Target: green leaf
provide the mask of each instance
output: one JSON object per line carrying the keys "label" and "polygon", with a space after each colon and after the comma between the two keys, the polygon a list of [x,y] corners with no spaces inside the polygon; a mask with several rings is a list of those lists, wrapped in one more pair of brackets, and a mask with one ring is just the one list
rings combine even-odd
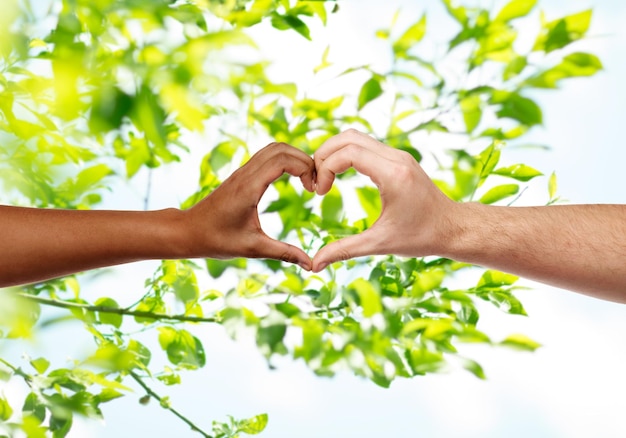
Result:
{"label": "green leaf", "polygon": [[98,164],[83,170],[78,174],[73,185],[73,190],[79,193],[85,192],[101,181],[105,177],[113,173],[112,169],[105,164]]}
{"label": "green leaf", "polygon": [[48,429],[41,425],[41,421],[37,418],[31,415],[27,415],[22,419],[22,423],[21,428],[28,438],[47,438],[48,436],[46,433]]}
{"label": "green leaf", "polygon": [[213,172],[216,172],[226,165],[231,163],[235,154],[241,146],[241,142],[233,140],[229,140],[221,143],[214,147],[208,155],[208,160],[210,165]]}
{"label": "green leaf", "polygon": [[464,98],[460,101],[460,105],[466,127],[468,133],[472,133],[479,123],[482,117],[481,100],[480,96],[476,95],[471,95]]}
{"label": "green leaf", "polygon": [[302,332],[302,345],[295,347],[294,354],[294,358],[303,358],[308,363],[318,357],[322,352],[322,337],[324,336],[326,327],[322,320],[314,319],[303,320],[295,319],[293,324],[301,328]]}
{"label": "green leaf", "polygon": [[214,259],[206,259],[206,263],[207,269],[212,278],[219,278],[226,270],[230,268],[241,269],[245,269],[247,265],[247,260],[242,258],[238,258],[226,261]]}
{"label": "green leaf", "polygon": [[451,16],[458,22],[462,25],[465,26],[468,20],[468,17],[466,8],[462,6],[456,6],[457,1],[453,0],[442,0],[446,9],[450,16]]}
{"label": "green leaf", "polygon": [[[161,297],[148,296],[141,301],[137,306],[136,310],[140,312],[147,312],[155,314],[164,314],[167,312],[167,308],[164,302]],[[135,321],[138,323],[149,324],[155,321],[155,319],[150,317],[139,316],[135,316]]]}
{"label": "green leaf", "polygon": [[279,179],[274,185],[278,193],[279,198],[277,202],[271,204],[266,211],[277,211],[283,224],[283,228],[278,237],[279,240],[283,239],[293,230],[299,228],[311,229],[311,208],[307,205],[309,200],[313,198],[313,194],[307,191],[300,193],[295,190],[295,186],[290,183],[288,179]]}
{"label": "green leaf", "polygon": [[158,147],[164,147],[166,142],[166,133],[164,128],[165,124],[165,113],[163,109],[160,105],[155,95],[145,84],[140,90],[134,101],[133,108],[131,115],[133,122],[137,128],[144,132],[146,138],[154,145]]}
{"label": "green leaf", "polygon": [[477,288],[497,288],[503,286],[508,286],[513,284],[520,278],[514,275],[493,270],[486,270],[483,274],[477,285]]}
{"label": "green leaf", "polygon": [[555,198],[557,191],[557,179],[556,174],[554,171],[549,178],[548,188],[549,196],[550,200],[553,200]]}
{"label": "green leaf", "polygon": [[311,39],[310,31],[308,27],[301,19],[294,15],[289,14],[283,15],[277,14],[279,13],[274,13],[271,20],[272,26],[277,29],[282,30],[293,29],[308,40],[312,40]]}
{"label": "green leaf", "polygon": [[301,295],[303,292],[303,280],[301,276],[294,272],[286,270],[284,273],[286,278],[278,285],[277,289],[284,292],[295,295]]}
{"label": "green leaf", "polygon": [[124,396],[124,394],[112,388],[103,388],[102,390],[97,396],[100,403],[105,403],[110,401]]}
{"label": "green leaf", "polygon": [[329,192],[323,197],[321,204],[321,208],[322,220],[327,224],[332,224],[341,222],[342,218],[343,202],[341,193],[337,187],[333,186]]}
{"label": "green leaf", "polygon": [[184,303],[192,302],[197,300],[199,296],[199,292],[196,275],[193,269],[188,262],[171,260],[167,260],[162,262],[163,275],[160,277],[160,281],[167,285],[175,295],[177,299]]}
{"label": "green leaf", "polygon": [[13,413],[13,409],[11,407],[9,403],[5,398],[1,397],[0,398],[0,421],[5,422],[9,420]]}
{"label": "green leaf", "polygon": [[500,345],[509,347],[515,349],[525,351],[534,351],[542,345],[524,335],[520,334],[514,334],[509,336],[499,343]]}
{"label": "green leaf", "polygon": [[240,27],[250,27],[260,22],[267,14],[271,7],[272,0],[255,0],[254,2],[248,10],[242,7],[238,7],[232,12],[226,16],[226,20]]}
{"label": "green leaf", "polygon": [[181,46],[177,52],[183,53],[193,59],[202,59],[211,51],[221,50],[230,46],[241,45],[255,47],[255,43],[253,39],[241,30],[237,29],[226,30],[208,33],[189,40],[185,45]]}
{"label": "green leaf", "polygon": [[168,359],[172,364],[191,369],[202,367],[206,364],[206,359],[205,352],[200,340],[184,329],[178,330],[172,327],[165,326],[158,327],[159,335],[158,339],[162,349],[166,351]]}
{"label": "green leaf", "polygon": [[495,289],[483,292],[476,293],[479,297],[492,303],[498,307],[501,310],[510,314],[517,315],[522,315],[526,316],[527,314],[522,304],[510,291],[502,289]]}
{"label": "green leaf", "polygon": [[367,317],[371,317],[378,313],[382,312],[382,303],[380,294],[371,283],[361,278],[354,281],[348,285],[348,290],[354,290],[358,296],[360,304],[363,309],[363,316]]}
{"label": "green leaf", "polygon": [[401,57],[406,57],[406,53],[416,44],[422,40],[426,33],[426,15],[424,14],[419,21],[414,24],[393,44],[392,49],[396,56]]}
{"label": "green leaf", "polygon": [[41,374],[45,373],[48,368],[50,364],[50,363],[47,359],[42,357],[43,358],[34,359],[30,361],[31,366],[40,374]]}
{"label": "green leaf", "polygon": [[327,23],[327,12],[325,2],[313,2],[309,1],[306,5],[307,8],[312,10],[314,14],[317,14],[323,24],[326,25]]}
{"label": "green leaf", "polygon": [[22,413],[23,417],[31,416],[31,418],[39,420],[39,425],[43,422],[46,416],[46,408],[44,403],[42,402],[37,394],[31,391],[25,399],[24,404],[22,408]]}
{"label": "green leaf", "polygon": [[543,174],[537,170],[529,166],[522,164],[518,164],[504,168],[499,168],[491,173],[499,175],[512,178],[521,181],[525,182]]}
{"label": "green leaf", "polygon": [[[416,331],[422,331],[424,337],[431,339],[440,339],[446,335],[455,331],[453,327],[451,319],[418,318],[409,321],[405,323],[402,329],[402,334],[407,334]],[[436,311],[441,309],[432,309]],[[422,305],[424,301],[419,304]]]}
{"label": "green leaf", "polygon": [[168,374],[157,376],[157,379],[164,383],[164,384],[169,386],[176,385],[181,383],[181,378],[179,374],[171,373],[169,374]]}
{"label": "green leaf", "polygon": [[269,357],[273,352],[282,352],[286,351],[283,340],[287,332],[287,328],[285,324],[274,324],[264,327],[259,327],[256,338],[257,344],[263,351],[265,355]]}
{"label": "green leaf", "polygon": [[500,160],[501,154],[501,142],[493,141],[476,157],[477,162],[481,165],[480,170],[478,185],[480,187],[491,173]]}
{"label": "green leaf", "polygon": [[415,374],[422,375],[431,372],[439,371],[445,363],[445,361],[442,353],[438,352],[429,351],[425,349],[413,349],[407,352],[406,356],[408,364]]}
{"label": "green leaf", "polygon": [[503,72],[503,80],[507,81],[517,76],[525,69],[528,64],[527,58],[523,56],[516,56],[508,63]]}
{"label": "green leaf", "polygon": [[132,368],[138,367],[140,368],[148,366],[150,362],[152,354],[151,350],[144,345],[140,342],[132,338],[128,343],[126,351],[131,354],[133,364]]}
{"label": "green leaf", "polygon": [[133,104],[133,98],[116,87],[108,86],[96,88],[93,93],[93,102],[88,123],[91,131],[95,134],[121,128],[123,119],[129,114]]}
{"label": "green leaf", "polygon": [[385,296],[389,296],[398,297],[403,295],[404,289],[401,282],[396,279],[391,277],[387,276],[380,278],[380,286],[381,294]]}
{"label": "green leaf", "polygon": [[[467,343],[480,343],[491,344],[491,340],[486,334],[476,329],[475,330],[475,326],[477,319],[472,322],[466,320],[462,322],[469,324],[463,327],[462,331],[456,334],[456,337],[459,341]],[[473,312],[475,312],[477,317],[477,312],[474,306]]]}
{"label": "green leaf", "polygon": [[139,138],[132,135],[130,142],[129,149],[123,153],[116,154],[125,160],[125,162],[127,175],[129,178],[135,175],[142,166],[150,164],[152,159],[152,154],[145,138]]}
{"label": "green leaf", "polygon": [[[122,325],[124,315],[102,311],[97,312],[99,321],[103,324],[108,324],[118,328]],[[97,300],[94,304],[101,307],[116,309],[120,307],[117,302],[111,298],[106,297],[102,297]]]}
{"label": "green leaf", "polygon": [[304,292],[311,298],[313,305],[320,307],[328,307],[336,295],[336,289],[328,286],[329,285],[323,285],[319,290],[313,289],[309,289]]}
{"label": "green leaf", "polygon": [[544,51],[548,53],[566,46],[584,37],[590,25],[592,14],[592,9],[577,13],[549,22],[544,22],[541,31],[534,44],[533,51]]}
{"label": "green leaf", "polygon": [[53,433],[51,438],[64,438],[69,432],[72,426],[73,422],[73,415],[68,415],[66,414],[62,416],[56,416],[53,414],[50,418],[50,423],[49,428]]}
{"label": "green leaf", "polygon": [[366,221],[368,227],[372,226],[379,216],[382,210],[382,206],[378,190],[370,187],[361,187],[357,189],[357,195],[361,205],[367,214]]}
{"label": "green leaf", "polygon": [[313,73],[317,73],[322,70],[331,66],[333,64],[329,62],[328,58],[329,56],[330,46],[331,45],[327,46],[324,52],[323,51],[322,59],[319,65],[314,68]]}
{"label": "green leaf", "polygon": [[518,121],[527,126],[537,125],[542,123],[542,112],[540,107],[531,99],[524,97],[517,93],[500,90],[495,90],[491,95],[490,103],[500,105],[500,109],[496,113],[499,118],[510,118]]}
{"label": "green leaf", "polygon": [[485,193],[479,200],[480,203],[487,204],[492,204],[506,198],[514,195],[519,192],[519,186],[516,184],[504,184],[492,188]]}
{"label": "green leaf", "polygon": [[266,283],[267,277],[266,275],[254,275],[254,274],[248,277],[241,278],[236,288],[238,295],[244,297],[251,297],[262,291]]}
{"label": "green leaf", "polygon": [[301,310],[295,305],[291,303],[284,302],[282,303],[276,304],[276,310],[277,310],[288,318],[301,314]]}
{"label": "green leaf", "polygon": [[267,425],[268,421],[268,414],[260,414],[248,419],[240,421],[239,426],[239,430],[244,433],[251,435],[259,434],[264,431]]}
{"label": "green leaf", "polygon": [[438,267],[434,267],[432,268],[426,269],[415,274],[415,279],[412,290],[412,296],[417,297],[422,297],[425,293],[440,287],[446,275],[445,270]]}
{"label": "green leaf", "polygon": [[360,110],[368,103],[372,101],[382,95],[383,91],[379,78],[374,76],[365,82],[361,89],[358,99],[358,110]]}
{"label": "green leaf", "polygon": [[469,371],[477,377],[481,379],[486,379],[486,376],[483,369],[481,365],[475,361],[470,359],[464,359],[463,364],[464,368]]}
{"label": "green leaf", "polygon": [[504,6],[496,16],[495,21],[509,22],[510,21],[517,18],[523,17],[529,14],[532,9],[534,8],[537,3],[537,0],[512,0]]}
{"label": "green leaf", "polygon": [[576,77],[593,76],[597,71],[601,70],[603,66],[599,58],[592,54],[577,52],[565,56],[559,65],[533,76],[527,79],[524,84],[534,87],[541,88],[557,88],[559,81],[564,79]]}

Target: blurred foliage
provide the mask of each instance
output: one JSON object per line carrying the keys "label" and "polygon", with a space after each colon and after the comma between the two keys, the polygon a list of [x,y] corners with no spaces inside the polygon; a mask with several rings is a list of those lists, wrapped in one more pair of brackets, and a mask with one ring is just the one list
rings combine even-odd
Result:
{"label": "blurred foliage", "polygon": [[[573,49],[590,28],[591,10],[549,20],[542,13],[540,30],[529,48],[519,43],[516,20],[529,16],[536,7],[536,0],[513,0],[493,11],[441,1],[458,29],[443,53],[428,59],[421,49],[428,36],[428,18],[424,13],[406,28],[394,22],[375,34],[388,45],[390,64],[388,70],[365,65],[334,71],[332,44],[324,52],[314,74],[350,79],[350,86],[328,98],[293,83],[275,82],[268,71],[270,65],[249,29],[261,27],[264,32],[285,32],[282,38],[311,40],[342,6],[333,1],[257,0],[27,0],[6,3],[0,24],[0,183],[3,202],[27,206],[87,209],[99,206],[104,192],[142,172],[155,172],[167,165],[182,165],[192,146],[186,139],[190,133],[206,134],[212,141],[199,167],[199,187],[180,207],[188,208],[218,186],[227,171],[242,164],[250,154],[248,139],[253,135],[287,142],[311,154],[328,138],[351,126],[371,133],[391,146],[410,152],[418,161],[428,154],[439,161],[437,184],[453,200],[489,203],[511,203],[542,172],[524,163],[501,165],[500,159],[507,142],[517,142],[544,120],[534,90],[556,88],[566,78],[591,76],[603,67],[597,56]],[[165,385],[181,384],[183,372],[203,368],[207,359],[201,339],[193,333],[193,323],[221,324],[234,338],[252,333],[260,352],[271,362],[276,354],[301,359],[316,373],[328,377],[345,368],[386,388],[397,377],[423,376],[457,362],[479,378],[486,377],[480,365],[460,352],[463,343],[501,345],[527,351],[538,349],[538,343],[518,333],[498,340],[478,329],[481,301],[514,315],[525,315],[524,306],[515,296],[517,277],[488,270],[474,278],[469,266],[442,258],[406,259],[390,257],[365,258],[335,265],[316,276],[276,261],[163,261],[134,302],[121,304],[106,295],[91,303],[81,292],[82,275],[4,291],[0,315],[4,339],[35,337],[44,313],[54,306],[80,322],[96,343],[91,354],[60,369],[46,358],[26,359],[26,369],[1,358],[1,379],[21,379],[29,390],[24,401],[0,399],[0,420],[7,434],[21,431],[28,437],[66,436],[75,414],[100,418],[100,405],[127,394],[129,384],[139,384],[146,392],[142,404],[153,398],[202,436],[229,437],[263,432],[268,415],[214,424],[208,433],[185,417],[145,383],[152,378]],[[325,198],[319,201],[284,178],[273,185],[277,198],[266,209],[282,224],[277,237],[294,240],[312,253],[327,242],[371,227],[381,210],[378,192],[349,171]],[[230,288],[201,290],[198,274],[229,280]],[[345,210],[351,195],[362,208],[362,218],[351,218]],[[557,202],[555,174],[549,178],[548,203]],[[442,145],[437,151],[417,149],[425,138]],[[154,348],[138,340],[152,336]],[[454,278],[470,279],[460,288]]]}

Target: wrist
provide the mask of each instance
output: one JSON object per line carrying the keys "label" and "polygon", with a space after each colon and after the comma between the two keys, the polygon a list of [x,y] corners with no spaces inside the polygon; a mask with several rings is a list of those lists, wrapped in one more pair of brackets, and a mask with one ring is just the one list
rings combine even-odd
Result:
{"label": "wrist", "polygon": [[174,208],[163,209],[152,212],[156,218],[157,229],[156,233],[160,238],[159,244],[163,250],[160,258],[175,259],[194,258],[194,239],[190,229],[187,211]]}
{"label": "wrist", "polygon": [[455,202],[449,210],[449,214],[444,222],[438,241],[440,245],[437,252],[437,255],[459,261],[465,261],[470,262],[477,256],[476,251],[485,245],[486,227],[490,227],[489,214],[487,210],[491,207],[475,202]]}

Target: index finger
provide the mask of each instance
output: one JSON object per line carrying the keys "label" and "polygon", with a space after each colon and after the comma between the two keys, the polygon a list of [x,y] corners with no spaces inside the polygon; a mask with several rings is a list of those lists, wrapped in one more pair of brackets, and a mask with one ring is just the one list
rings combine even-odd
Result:
{"label": "index finger", "polygon": [[305,188],[309,191],[314,191],[314,178],[315,168],[313,159],[308,155],[302,151],[292,146],[282,143],[272,143],[262,149],[254,155],[246,165],[246,170],[256,177],[253,182],[255,190],[263,191],[274,181],[286,173],[300,178]]}
{"label": "index finger", "polygon": [[335,152],[326,159],[321,164],[317,169],[317,174],[316,179],[317,185],[316,190],[319,195],[326,194],[330,189],[336,175],[344,172],[350,168],[354,168],[358,172],[367,176],[380,188],[389,171],[390,167],[384,162],[389,160],[364,147],[356,144],[348,144]]}
{"label": "index finger", "polygon": [[392,159],[394,149],[382,143],[370,136],[355,129],[350,129],[330,138],[315,152],[314,157],[316,167],[321,166],[321,163],[334,153],[350,144],[355,144],[360,146],[383,157]]}

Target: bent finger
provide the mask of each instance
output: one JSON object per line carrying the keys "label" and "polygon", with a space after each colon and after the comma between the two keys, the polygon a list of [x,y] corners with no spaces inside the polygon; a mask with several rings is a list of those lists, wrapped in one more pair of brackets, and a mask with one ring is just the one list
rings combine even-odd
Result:
{"label": "bent finger", "polygon": [[351,144],[355,144],[360,146],[380,155],[382,157],[393,158],[394,149],[382,143],[369,135],[354,129],[350,129],[330,138],[315,152],[314,157],[316,167],[319,167],[324,160],[339,150]]}
{"label": "bent finger", "polygon": [[284,261],[290,263],[296,264],[308,271],[310,271],[312,267],[312,259],[303,250],[287,243],[275,240],[267,236],[261,242],[257,256],[254,258],[265,258]]}
{"label": "bent finger", "polygon": [[249,162],[250,166],[247,170],[255,177],[255,188],[259,191],[265,191],[270,184],[285,173],[295,176],[300,178],[305,189],[312,192],[314,189],[314,180],[315,168],[313,159],[301,150],[283,143],[272,143],[264,148],[252,157]]}
{"label": "bent finger", "polygon": [[360,145],[354,144],[350,144],[338,150],[321,163],[321,164],[316,170],[316,188],[317,194],[322,195],[326,194],[330,189],[334,181],[335,175],[342,173],[351,168],[369,177],[379,188],[383,183],[385,178],[389,170],[388,162],[389,160],[366,148]]}

